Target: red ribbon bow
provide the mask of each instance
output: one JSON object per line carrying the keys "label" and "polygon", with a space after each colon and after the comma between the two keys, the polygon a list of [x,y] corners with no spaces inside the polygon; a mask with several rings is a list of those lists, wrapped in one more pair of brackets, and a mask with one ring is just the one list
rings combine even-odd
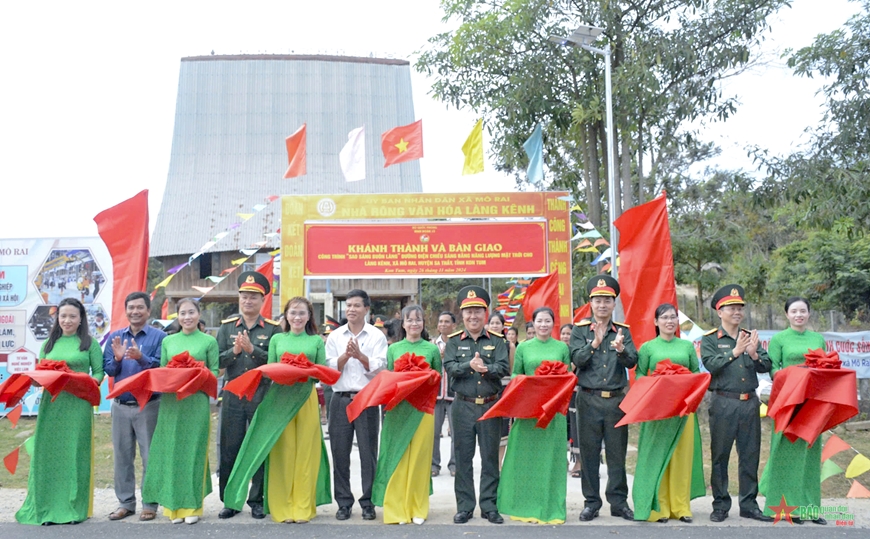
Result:
{"label": "red ribbon bow", "polygon": [[36,365],[36,370],[45,371],[53,371],[69,373],[75,372],[70,369],[66,361],[60,360],[53,360],[43,359]]}
{"label": "red ribbon bow", "polygon": [[562,362],[546,360],[541,363],[535,370],[534,375],[536,376],[540,376],[563,375],[568,374],[567,366]]}
{"label": "red ribbon bow", "polygon": [[669,359],[665,359],[658,362],[654,371],[649,375],[654,376],[680,375],[687,374],[691,374],[690,370],[684,366],[672,363]]}
{"label": "red ribbon bow", "polygon": [[293,354],[286,352],[280,357],[280,363],[291,366],[302,368],[309,368],[313,365],[308,359],[304,353],[297,354]]}
{"label": "red ribbon bow", "polygon": [[411,352],[407,352],[398,358],[394,363],[394,372],[411,372],[426,371],[431,369],[431,366],[426,362],[425,357],[415,354]]}
{"label": "red ribbon bow", "polygon": [[821,349],[808,351],[805,355],[805,365],[810,368],[833,369],[841,369],[842,363],[836,351],[826,352]]}
{"label": "red ribbon bow", "polygon": [[172,357],[172,359],[167,363],[166,368],[205,368],[204,362],[197,361],[186,351],[183,352]]}

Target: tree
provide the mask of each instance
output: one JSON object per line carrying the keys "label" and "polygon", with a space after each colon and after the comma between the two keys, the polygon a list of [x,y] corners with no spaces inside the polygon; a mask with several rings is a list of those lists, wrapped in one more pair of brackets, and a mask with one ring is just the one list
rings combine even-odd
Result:
{"label": "tree", "polygon": [[571,190],[577,198],[585,200],[588,214],[594,225],[602,225],[601,193],[606,191],[606,148],[603,59],[584,50],[561,47],[548,41],[549,34],[568,36],[580,20],[604,28],[603,38],[612,48],[617,190],[616,216],[654,192],[662,155],[678,154],[683,147],[694,145],[698,136],[685,126],[692,120],[724,120],[736,109],[735,98],[723,96],[717,82],[749,65],[751,50],[768,28],[767,17],[789,2],[785,0],[596,0],[442,0],[445,20],[458,22],[457,29],[432,37],[414,67],[435,79],[432,89],[434,96],[459,108],[469,108],[484,116],[499,169],[516,175],[519,188],[544,188],[527,182],[523,172],[528,162],[521,146],[537,123],[544,123],[544,142],[550,179],[547,188]]}
{"label": "tree", "polygon": [[812,138],[807,148],[784,157],[772,156],[761,150],[756,150],[756,156],[770,174],[765,186],[768,199],[775,202],[789,200],[799,204],[799,219],[807,224],[828,229],[836,226],[851,234],[862,234],[870,229],[870,205],[855,202],[870,199],[870,95],[867,90],[870,77],[870,0],[861,0],[862,12],[850,18],[843,28],[818,36],[810,46],[788,53],[788,63],[797,75],[808,77],[826,77],[828,81],[820,91],[825,97],[825,113],[821,124],[807,129]]}

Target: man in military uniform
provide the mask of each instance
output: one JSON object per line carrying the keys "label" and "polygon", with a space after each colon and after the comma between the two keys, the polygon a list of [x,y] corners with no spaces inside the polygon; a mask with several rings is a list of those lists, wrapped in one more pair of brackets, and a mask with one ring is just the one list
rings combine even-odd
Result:
{"label": "man in military uniform", "polygon": [[[242,374],[267,362],[270,338],[281,331],[278,322],[264,318],[260,314],[265,295],[271,293],[271,287],[266,277],[256,272],[244,272],[238,277],[240,314],[222,321],[217,338],[220,354],[220,367],[225,370],[225,382],[229,382]],[[247,428],[270,383],[264,378],[251,401],[240,398],[226,391],[222,393],[220,427],[219,492],[222,501],[225,488],[246,433]],[[263,498],[264,469],[262,465],[254,475],[247,502],[253,518],[264,519]],[[218,515],[221,519],[231,518],[240,512],[225,506]]]}
{"label": "man in military uniform", "polygon": [[454,486],[458,512],[454,515],[454,523],[465,523],[472,518],[476,504],[473,465],[476,439],[481,451],[480,506],[483,518],[494,524],[504,523],[496,505],[499,476],[499,445],[502,418],[495,418],[481,422],[477,420],[497,401],[501,388],[501,378],[510,374],[506,341],[501,334],[488,332],[485,328],[490,297],[482,287],[469,286],[460,290],[458,300],[465,329],[451,334],[444,350],[444,367],[455,395],[451,410],[452,417],[456,467]]}
{"label": "man in military uniform", "polygon": [[626,370],[637,365],[638,356],[628,325],[613,321],[612,316],[620,290],[618,282],[608,275],[598,275],[589,280],[586,287],[589,296],[593,317],[581,320],[573,328],[570,341],[571,360],[575,366],[579,384],[576,403],[581,465],[581,485],[585,500],[585,506],[579,517],[581,521],[590,521],[598,516],[601,506],[599,471],[601,445],[604,441],[608,477],[605,493],[612,515],[633,521],[634,515],[627,503],[628,489],[625,467],[628,438],[628,426],[614,426],[625,416],[619,406],[623,399],[628,382]]}
{"label": "man in military uniform", "polygon": [[709,411],[711,440],[713,511],[709,519],[714,522],[722,522],[727,518],[732,502],[728,489],[728,465],[732,447],[736,440],[738,459],[739,495],[740,516],[766,522],[773,521],[772,517],[765,516],[757,504],[758,484],[757,475],[759,463],[761,432],[759,409],[761,405],[755,390],[758,386],[757,374],[771,371],[771,362],[767,353],[762,347],[756,330],[750,331],[739,327],[744,315],[744,288],[734,284],[722,288],[713,295],[710,305],[717,311],[722,325],[704,334],[701,345],[701,359],[704,366],[711,374]]}

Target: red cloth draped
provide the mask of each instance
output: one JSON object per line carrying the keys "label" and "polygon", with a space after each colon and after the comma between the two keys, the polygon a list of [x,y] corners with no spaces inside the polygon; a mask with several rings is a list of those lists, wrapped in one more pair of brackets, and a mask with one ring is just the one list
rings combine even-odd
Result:
{"label": "red cloth draped", "polygon": [[334,385],[340,377],[341,372],[328,367],[311,363],[303,353],[296,355],[284,352],[280,362],[263,365],[249,371],[231,381],[224,386],[225,390],[236,395],[241,398],[252,400],[264,374],[275,383],[283,385],[290,385],[300,382],[304,382],[311,378],[315,378],[328,385]]}
{"label": "red cloth draped", "polygon": [[352,422],[368,407],[385,405],[387,412],[403,401],[407,401],[410,405],[424,413],[433,413],[437,396],[441,381],[441,375],[426,362],[424,357],[408,352],[396,360],[394,364],[395,371],[382,371],[357,394],[347,409],[348,422]]}
{"label": "red cloth draped", "polygon": [[544,361],[535,371],[535,376],[519,375],[511,380],[500,399],[481,417],[479,421],[497,417],[512,417],[526,419],[537,419],[536,427],[542,429],[547,427],[557,413],[567,414],[570,400],[577,382],[576,375],[567,372],[567,366],[560,362]]}
{"label": "red cloth draped", "polygon": [[0,402],[8,407],[13,407],[19,403],[34,382],[38,383],[52,395],[53,402],[61,391],[67,392],[96,406],[100,405],[101,397],[99,385],[93,377],[86,373],[75,372],[70,369],[65,361],[56,361],[43,359],[37,365],[35,370],[11,375],[0,387]]}
{"label": "red cloth draped", "polygon": [[182,400],[200,391],[215,399],[217,395],[217,379],[205,366],[203,362],[197,361],[185,351],[173,357],[165,367],[146,370],[116,383],[107,398],[114,398],[126,392],[131,392],[143,410],[154,392],[177,394],[177,399]]}
{"label": "red cloth draped", "polygon": [[711,378],[709,373],[694,374],[682,365],[674,364],[668,359],[657,362],[656,369],[648,376],[644,376],[636,380],[620,405],[620,409],[626,414],[621,421],[616,424],[617,427],[634,423],[665,419],[678,416],[685,416],[696,411],[709,386]]}
{"label": "red cloth draped", "polygon": [[776,373],[769,402],[768,415],[775,420],[776,432],[781,432],[793,443],[799,438],[805,440],[811,447],[823,431],[830,429],[858,414],[857,389],[857,379],[855,370],[839,368],[840,360],[836,352],[824,353],[821,349],[806,353],[807,365],[817,365],[821,367],[791,366]]}

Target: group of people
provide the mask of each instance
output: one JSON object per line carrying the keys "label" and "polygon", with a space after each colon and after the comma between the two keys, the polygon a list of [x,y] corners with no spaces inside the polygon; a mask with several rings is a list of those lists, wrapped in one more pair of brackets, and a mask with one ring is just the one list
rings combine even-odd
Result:
{"label": "group of people", "polygon": [[[281,323],[259,315],[270,283],[257,272],[245,272],[239,278],[239,314],[222,321],[216,339],[201,331],[199,303],[187,298],[177,302],[179,332],[170,336],[148,325],[151,298],[140,291],[125,298],[128,326],[109,335],[104,351],[88,333],[85,309],[78,299],[64,299],[39,358],[63,360],[71,370],[89,373],[99,382],[107,374],[117,382],[169,365],[184,354],[215,377],[222,368],[227,383],[265,365],[294,359],[294,365],[319,365],[333,373],[328,427],[331,467],[322,430],[314,377],[289,384],[263,376],[251,396],[222,392],[219,467],[220,519],[233,518],[249,504],[252,518],[304,524],[315,517],[317,506],[336,502],[338,520],[348,520],[358,502],[363,520],[376,520],[376,507],[382,507],[384,523],[423,523],[428,518],[431,477],[441,474],[440,434],[446,417],[452,437],[448,468],[454,480],[457,525],[470,521],[479,507],[481,518],[500,525],[503,513],[518,521],[553,524],[566,522],[567,468],[566,431],[585,500],[579,521],[595,520],[603,505],[598,478],[602,446],[608,467],[605,494],[612,517],[643,521],[692,520],[691,499],[705,494],[700,433],[695,413],[641,424],[631,510],[625,464],[629,426],[616,426],[625,414],[620,407],[628,387],[628,369],[636,368],[637,377],[654,375],[658,363],[667,360],[697,374],[702,364],[709,373],[713,509],[710,520],[722,523],[729,515],[728,462],[735,441],[739,459],[739,516],[769,522],[771,512],[757,505],[760,425],[757,373],[776,371],[803,362],[803,353],[825,345],[820,335],[807,330],[809,302],[791,297],[785,305],[790,328],[776,335],[765,352],[755,331],[741,328],[745,301],[742,287],[730,284],[714,294],[711,304],[722,323],[702,337],[700,363],[693,344],[680,338],[677,308],[663,303],[653,314],[657,336],[637,349],[628,326],[612,319],[620,284],[612,277],[599,274],[586,284],[592,316],[555,332],[556,313],[543,306],[531,315],[531,337],[519,343],[492,328],[487,290],[471,285],[459,291],[457,301],[464,329],[455,332],[456,316],[450,311],[439,314],[437,338],[428,340],[421,306],[405,306],[394,343],[368,321],[371,300],[363,289],[347,293],[344,324],[319,334],[311,301],[299,296],[286,302]],[[129,392],[118,395],[112,403],[115,491],[120,505],[108,517],[118,521],[137,513],[135,455],[138,447],[142,465],[140,521],[154,520],[159,506],[173,523],[197,523],[212,487],[207,456],[211,429],[208,394],[199,390],[193,394],[154,393],[146,402]],[[60,393],[56,399],[41,399],[26,499],[16,518],[27,525],[83,522],[92,512],[93,407],[73,395]],[[498,452],[508,419],[483,417],[498,402],[508,378],[540,375],[542,366],[576,374],[577,386],[567,414],[559,413],[542,429],[531,418],[514,419],[510,428],[503,461]],[[761,489],[770,500],[784,495],[791,505],[820,504],[820,445],[774,435]],[[383,414],[376,405],[349,415],[352,401],[383,371],[390,371],[413,355],[441,376],[434,409],[403,402]],[[349,481],[353,443],[358,447],[362,491],[356,499]],[[477,490],[472,462],[479,447],[481,467]]]}

